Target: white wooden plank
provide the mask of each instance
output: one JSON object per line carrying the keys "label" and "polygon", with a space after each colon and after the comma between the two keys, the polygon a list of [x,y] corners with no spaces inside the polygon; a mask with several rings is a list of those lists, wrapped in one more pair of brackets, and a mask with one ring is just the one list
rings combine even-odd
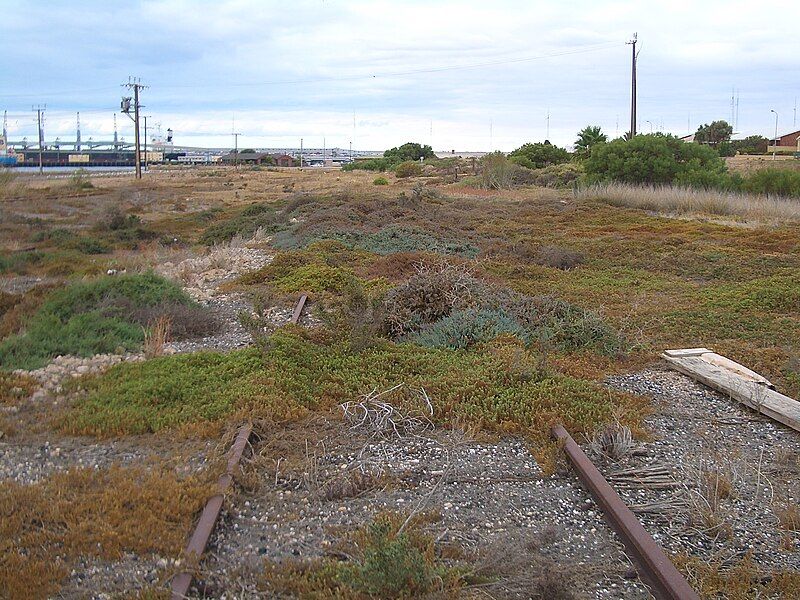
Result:
{"label": "white wooden plank", "polygon": [[721,392],[755,410],[800,432],[800,402],[773,390],[761,383],[743,377],[738,373],[722,366],[708,362],[703,356],[692,356],[677,358],[664,354],[663,357],[672,368],[708,386]]}
{"label": "white wooden plank", "polygon": [[698,356],[712,351],[706,348],[691,348],[689,349],[683,349],[667,350],[663,353],[670,357],[676,357],[674,358],[693,356]]}

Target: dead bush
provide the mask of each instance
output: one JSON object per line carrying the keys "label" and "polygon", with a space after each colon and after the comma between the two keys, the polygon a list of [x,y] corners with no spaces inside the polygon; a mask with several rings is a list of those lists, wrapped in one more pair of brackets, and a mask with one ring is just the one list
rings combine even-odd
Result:
{"label": "dead bush", "polygon": [[574,251],[570,249],[557,246],[542,246],[538,251],[536,255],[536,263],[540,265],[563,270],[569,270],[576,267],[584,262],[584,256],[579,252]]}
{"label": "dead bush", "polygon": [[369,472],[364,472],[358,469],[353,469],[341,474],[322,484],[319,489],[319,494],[322,499],[326,501],[336,501],[344,499],[357,497],[370,490],[378,486],[382,480],[382,476]]}
{"label": "dead bush", "polygon": [[169,322],[169,335],[172,340],[178,340],[189,339],[211,335],[219,330],[220,324],[216,316],[206,308],[198,305],[192,305],[173,303],[165,303],[152,306],[131,307],[129,313],[131,321],[147,326],[163,318]]}
{"label": "dead bush", "polygon": [[788,531],[800,531],[800,509],[796,503],[786,503],[788,504],[776,506],[775,512],[781,528]]}
{"label": "dead bush", "polygon": [[577,597],[574,591],[579,588],[578,579],[580,567],[573,564],[566,565],[558,563],[544,554],[545,549],[554,542],[558,536],[552,528],[546,528],[540,533],[511,533],[497,537],[480,549],[471,577],[481,582],[480,587],[508,599],[569,600]]}
{"label": "dead bush", "polygon": [[596,431],[590,444],[590,447],[595,454],[603,458],[610,459],[614,461],[629,457],[636,450],[637,445],[634,441],[630,428],[615,421]]}
{"label": "dead bush", "polygon": [[196,476],[179,481],[170,469],[148,471],[115,466],[108,469],[77,469],[55,474],[39,483],[26,485],[6,480],[0,489],[0,596],[11,598],[37,599],[57,596],[60,582],[81,557],[96,557],[109,561],[118,560],[126,551],[144,555],[155,553],[165,556],[178,556],[197,513],[213,489],[211,482]]}
{"label": "dead bush", "polygon": [[168,341],[170,330],[170,319],[162,314],[145,328],[144,337],[143,350],[146,358],[152,358],[162,356],[164,352],[165,345]]}
{"label": "dead bush", "polygon": [[546,296],[526,296],[510,289],[478,279],[467,266],[444,263],[419,265],[416,273],[405,282],[389,291],[386,296],[384,326],[386,333],[399,338],[417,333],[459,311],[471,309],[478,318],[486,311],[502,311],[504,319],[511,319],[525,331],[523,337],[530,343],[537,342],[544,354],[551,349],[569,350],[589,348],[610,356],[619,354],[626,347],[622,338],[596,314],[559,299]]}

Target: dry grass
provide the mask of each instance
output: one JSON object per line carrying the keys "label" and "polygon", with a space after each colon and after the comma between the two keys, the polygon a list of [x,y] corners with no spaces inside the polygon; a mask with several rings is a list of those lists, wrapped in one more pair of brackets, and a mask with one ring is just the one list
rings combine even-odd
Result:
{"label": "dry grass", "polygon": [[682,215],[713,215],[731,217],[756,222],[779,222],[800,220],[800,201],[730,192],[707,190],[696,190],[671,186],[647,187],[613,183],[595,185],[575,191],[576,198],[582,200],[602,200],[613,205],[654,211],[660,213]]}
{"label": "dry grass", "polygon": [[114,467],[107,470],[78,469],[56,474],[41,482],[29,486],[7,481],[0,488],[0,597],[33,599],[49,597],[58,591],[60,581],[67,575],[80,557],[116,560],[124,553],[175,555],[179,553],[196,514],[211,490],[211,484],[197,475],[180,481],[172,471],[158,469],[148,472],[138,468]]}
{"label": "dry grass", "polygon": [[13,374],[5,371],[0,371],[0,406],[14,406],[20,401],[30,396],[38,386],[38,383],[31,377]]}
{"label": "dry grass", "polygon": [[754,598],[797,598],[800,594],[800,573],[790,571],[764,572],[753,560],[750,555],[732,565],[717,561],[704,561],[700,558],[679,555],[672,558],[680,571],[686,576],[689,583],[699,594],[701,598],[710,599],[748,600]]}
{"label": "dry grass", "polygon": [[169,317],[162,315],[153,321],[144,331],[144,337],[143,350],[146,358],[153,358],[164,355],[164,346],[168,341],[171,325]]}

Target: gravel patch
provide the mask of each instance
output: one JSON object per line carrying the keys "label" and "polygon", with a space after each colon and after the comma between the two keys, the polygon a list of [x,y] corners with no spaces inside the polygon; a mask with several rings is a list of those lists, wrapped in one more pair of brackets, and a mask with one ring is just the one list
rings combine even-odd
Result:
{"label": "gravel patch", "polygon": [[[648,531],[668,552],[692,554],[707,559],[734,561],[749,553],[767,571],[774,569],[800,570],[800,533],[780,529],[776,508],[800,502],[800,474],[796,455],[800,434],[758,414],[685,376],[668,370],[652,369],[639,373],[609,378],[608,386],[654,398],[657,412],[646,421],[655,439],[645,445],[646,456],[631,457],[621,465],[597,464],[606,476],[621,468],[668,467],[677,485],[671,489],[652,489],[618,490],[628,505],[667,503],[662,509],[639,515]],[[730,494],[724,494],[726,482],[730,483]]]}
{"label": "gravel patch", "polygon": [[[309,452],[317,454],[313,468],[281,467],[283,457],[274,453],[260,467],[261,485],[255,493],[243,494],[227,508],[224,522],[216,531],[201,580],[193,592],[200,597],[234,598],[242,593],[257,594],[256,581],[266,559],[281,561],[324,556],[343,530],[351,530],[369,522],[381,511],[407,512],[420,509],[438,512],[442,518],[430,526],[431,533],[443,543],[454,543],[472,550],[511,536],[534,536],[551,539],[541,551],[579,579],[582,598],[650,598],[642,583],[631,578],[631,565],[592,499],[570,475],[546,478],[521,439],[506,439],[494,444],[465,440],[458,434],[442,432],[428,438],[412,437],[369,443],[345,434],[340,438],[312,444]],[[388,483],[349,497],[338,497],[336,483],[359,466],[381,473]]]}

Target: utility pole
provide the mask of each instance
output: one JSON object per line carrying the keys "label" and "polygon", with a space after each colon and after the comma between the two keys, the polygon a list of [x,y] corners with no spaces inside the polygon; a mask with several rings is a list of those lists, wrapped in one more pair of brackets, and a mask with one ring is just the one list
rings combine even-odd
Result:
{"label": "utility pole", "polygon": [[149,86],[141,85],[141,79],[135,78],[129,78],[128,83],[122,85],[129,89],[133,89],[134,94],[133,99],[134,117],[130,116],[131,101],[131,97],[123,97],[121,103],[121,111],[130,117],[134,121],[135,155],[136,179],[142,179],[139,120],[140,118],[140,109],[144,107],[140,105],[139,96],[140,90],[144,89]]}
{"label": "utility pole", "polygon": [[234,137],[235,144],[234,147],[234,167],[238,169],[238,137],[242,134],[237,132],[233,132],[232,134]]}
{"label": "utility pole", "polygon": [[632,46],[631,81],[631,120],[630,137],[632,138],[636,135],[637,109],[637,76],[636,69],[637,57],[636,53],[637,33],[634,33],[631,41],[626,43]]}
{"label": "utility pole", "polygon": [[38,136],[38,144],[39,148],[38,153],[38,160],[39,172],[43,174],[43,151],[44,139],[43,128],[42,123],[43,113],[46,108],[40,105],[35,109],[32,108],[32,110],[36,110],[37,114]]}
{"label": "utility pole", "polygon": [[80,119],[80,114],[78,111],[76,114],[76,139],[75,150],[79,152],[81,149],[81,142]]}
{"label": "utility pole", "polygon": [[144,122],[144,171],[146,172],[148,169],[147,165],[148,165],[147,145],[148,133],[147,123],[148,115],[143,116]]}
{"label": "utility pole", "polygon": [[303,164],[303,138],[301,138],[300,141],[300,167],[302,170]]}
{"label": "utility pole", "polygon": [[113,138],[114,142],[114,150],[116,151],[118,148],[118,134],[116,118],[116,113],[113,114],[114,136]]}

